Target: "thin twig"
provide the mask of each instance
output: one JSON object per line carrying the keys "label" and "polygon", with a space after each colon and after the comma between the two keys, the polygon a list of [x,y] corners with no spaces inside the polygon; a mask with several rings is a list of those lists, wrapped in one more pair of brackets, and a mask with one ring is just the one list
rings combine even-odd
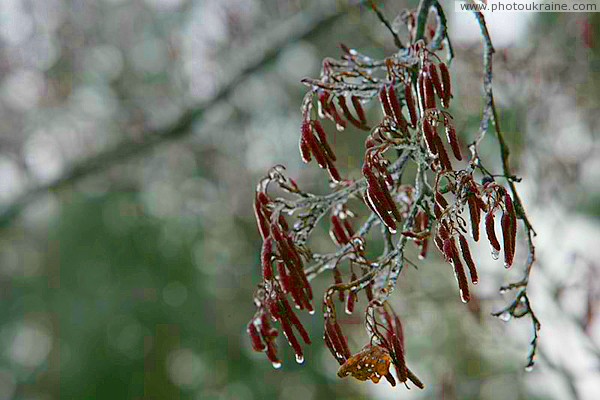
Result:
{"label": "thin twig", "polygon": [[[508,312],[511,316],[518,317],[530,315],[533,327],[533,336],[528,360],[527,369],[533,366],[538,343],[540,323],[531,306],[527,292],[527,288],[532,267],[535,260],[535,247],[533,243],[533,237],[535,233],[529,220],[517,191],[514,180],[507,179],[511,191],[517,217],[522,220],[526,232],[528,244],[528,255],[523,280],[501,287],[501,291],[510,290],[520,288],[513,302],[504,309],[492,315],[498,316]],[[503,175],[507,177],[513,176],[509,162],[509,156],[510,152],[501,129],[493,95],[492,84],[492,61],[494,50],[483,14],[479,12],[473,12],[479,24],[484,41],[484,89],[486,102],[480,127],[479,135],[472,148],[476,156],[476,148],[483,138],[489,126],[490,121],[494,123],[495,131],[500,147]],[[525,311],[521,313],[516,313],[520,302],[524,303]]]}
{"label": "thin twig", "polygon": [[375,3],[374,0],[369,0],[369,2],[373,10],[377,15],[379,19],[386,27],[390,32],[394,40],[394,42],[398,49],[402,49],[405,48],[397,33],[393,30],[393,28],[390,23],[383,14],[378,8]]}

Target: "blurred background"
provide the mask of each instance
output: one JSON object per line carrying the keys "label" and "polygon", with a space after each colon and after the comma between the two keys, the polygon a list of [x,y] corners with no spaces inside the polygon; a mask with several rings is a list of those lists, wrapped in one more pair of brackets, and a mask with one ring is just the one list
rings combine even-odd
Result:
{"label": "blurred background", "polygon": [[[424,391],[336,378],[337,365],[322,343],[322,315],[303,319],[314,341],[302,366],[282,344],[283,369],[275,371],[263,355],[252,352],[244,327],[254,311],[252,295],[259,278],[260,238],[251,212],[254,185],[273,164],[284,163],[302,187],[322,194],[327,189],[325,174],[314,165],[302,166],[297,148],[303,87],[298,81],[305,76],[317,77],[323,57],[340,57],[339,42],[379,59],[394,51],[393,40],[369,8],[342,0],[1,0],[0,9],[0,400],[11,399],[435,399],[597,399],[600,392],[600,323],[595,313],[600,305],[600,79],[600,14],[511,13],[487,16],[495,47],[494,88],[503,128],[512,148],[511,161],[522,182],[517,185],[536,231],[537,261],[531,276],[530,296],[542,326],[536,369],[524,372],[532,326],[527,319],[505,322],[489,315],[512,300],[512,294],[498,294],[498,286],[520,278],[525,259],[523,236],[517,247],[516,265],[508,272],[490,257],[485,243],[473,247],[483,277],[468,308],[458,300],[454,279],[435,252],[417,270],[408,269],[392,299],[404,322],[408,363],[427,385]],[[444,1],[456,55],[451,67],[456,98],[451,108],[463,144],[475,138],[482,108],[481,40],[473,15],[454,12],[453,1]],[[343,175],[358,175],[365,134],[351,129],[334,135]],[[489,133],[480,150],[489,170],[501,171],[497,139]],[[342,319],[352,350],[359,350],[364,332],[358,315]],[[377,2],[391,21],[404,9],[417,7],[417,0]],[[370,120],[381,115],[375,103],[368,110]],[[329,278],[316,281],[317,292],[327,285]],[[331,248],[332,244],[318,239],[315,247]]]}

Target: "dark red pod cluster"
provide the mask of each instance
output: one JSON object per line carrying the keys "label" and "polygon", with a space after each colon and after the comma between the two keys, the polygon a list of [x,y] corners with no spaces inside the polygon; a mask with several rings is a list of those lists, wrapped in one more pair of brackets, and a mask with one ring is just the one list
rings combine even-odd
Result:
{"label": "dark red pod cluster", "polygon": [[271,326],[270,321],[271,317],[268,310],[261,308],[256,316],[251,320],[247,326],[247,332],[250,338],[253,349],[258,352],[264,352],[275,368],[279,368],[281,366],[281,362],[277,355],[277,347],[275,341],[279,333],[276,329]]}
{"label": "dark red pod cluster", "polygon": [[373,212],[375,212],[390,232],[395,233],[397,228],[396,222],[402,222],[402,217],[390,192],[388,185],[393,182],[379,153],[376,148],[370,148],[366,153],[362,171],[367,181],[367,187],[364,198],[366,203]]}
{"label": "dark red pod cluster", "polygon": [[449,143],[452,149],[454,155],[457,160],[462,160],[462,156],[455,128],[454,126],[448,118],[445,118],[444,120],[446,136]]}
{"label": "dark red pod cluster", "polygon": [[311,303],[313,296],[312,289],[305,274],[302,260],[296,246],[290,236],[279,221],[270,226],[273,241],[277,250],[278,270],[281,285],[285,293],[289,293],[296,304],[300,309],[305,309],[312,313],[313,307]]}
{"label": "dark red pod cluster", "polygon": [[402,109],[394,88],[394,83],[389,85],[385,85],[380,89],[379,98],[385,115],[390,118],[395,122],[398,129],[403,135],[408,136],[409,134],[408,127],[408,123],[402,113]]}
{"label": "dark red pod cluster", "polygon": [[313,155],[319,167],[328,171],[331,178],[334,182],[339,182],[341,178],[337,169],[334,164],[336,157],[327,140],[327,136],[322,126],[318,120],[312,121],[308,120],[304,120],[301,127],[300,150],[303,160],[306,164],[311,161],[311,154]]}

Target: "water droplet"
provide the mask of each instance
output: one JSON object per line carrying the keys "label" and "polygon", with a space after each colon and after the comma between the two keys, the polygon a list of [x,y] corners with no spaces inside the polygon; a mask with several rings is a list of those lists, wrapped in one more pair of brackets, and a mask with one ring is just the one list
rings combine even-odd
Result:
{"label": "water droplet", "polygon": [[460,294],[461,301],[464,303],[467,303],[468,301],[465,297],[465,296],[462,290],[459,290]]}
{"label": "water droplet", "polygon": [[508,312],[503,312],[497,317],[500,319],[505,322],[508,322],[511,318],[512,317],[510,313]]}
{"label": "water droplet", "polygon": [[282,365],[280,362],[272,362],[272,364],[273,368],[278,369],[280,369]]}
{"label": "water droplet", "polygon": [[492,247],[491,250],[491,254],[493,259],[496,260],[499,258],[499,254],[500,252]]}
{"label": "water droplet", "polygon": [[352,311],[350,310],[346,307],[345,309],[345,313],[349,315],[352,315]]}
{"label": "water droplet", "polygon": [[342,125],[338,124],[336,124],[336,127],[337,131],[341,131],[340,132],[344,130],[344,127]]}
{"label": "water droplet", "polygon": [[533,364],[529,364],[531,365],[527,365],[525,368],[526,373],[527,372],[531,372],[533,369],[534,365]]}
{"label": "water droplet", "polygon": [[505,262],[504,265],[505,268],[507,269],[511,268],[512,265]]}
{"label": "water droplet", "polygon": [[315,314],[315,310],[313,309],[312,309],[308,311],[309,315],[314,315]]}
{"label": "water droplet", "polygon": [[393,228],[388,227],[389,232],[392,234],[396,234],[397,230],[395,229],[391,229]]}
{"label": "water droplet", "polygon": [[296,361],[299,365],[300,364],[304,363],[304,357],[301,355],[296,354]]}
{"label": "water droplet", "polygon": [[476,279],[474,279],[473,281],[472,279],[472,284],[475,285],[476,285],[480,282]]}
{"label": "water droplet", "polygon": [[509,289],[502,287],[504,288],[500,288],[499,292],[500,294],[504,294],[508,292],[509,290]]}

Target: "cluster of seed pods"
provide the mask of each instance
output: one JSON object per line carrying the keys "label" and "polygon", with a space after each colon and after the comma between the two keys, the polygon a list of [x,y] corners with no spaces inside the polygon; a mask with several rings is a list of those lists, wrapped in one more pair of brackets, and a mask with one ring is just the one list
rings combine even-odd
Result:
{"label": "cluster of seed pods", "polygon": [[[259,230],[263,238],[263,244],[261,254],[261,260],[263,281],[255,298],[258,309],[255,315],[248,325],[247,331],[251,338],[254,350],[259,351],[264,351],[275,367],[279,367],[281,363],[277,356],[276,348],[274,340],[278,335],[278,331],[270,326],[269,320],[278,321],[288,342],[295,352],[297,361],[304,362],[303,352],[299,342],[295,336],[292,327],[297,329],[306,344],[310,344],[309,336],[287,300],[286,295],[290,295],[297,309],[306,310],[310,313],[314,313],[312,302],[313,295],[311,286],[305,274],[303,261],[299,251],[290,234],[288,224],[283,216],[273,211],[273,204],[260,184],[255,197],[254,206],[255,214]],[[276,274],[274,268],[276,264]]]}
{"label": "cluster of seed pods", "polygon": [[[448,66],[418,41],[408,49],[409,55],[403,62],[394,56],[378,62],[342,45],[342,60],[324,60],[320,79],[303,79],[310,89],[303,100],[299,147],[302,159],[306,164],[313,160],[327,172],[337,191],[356,182],[343,178],[335,164],[337,159],[322,122],[329,119],[340,132],[350,125],[369,132],[365,140],[365,152],[361,171],[364,185],[357,194],[378,218],[389,237],[398,233],[418,246],[420,259],[427,257],[430,238],[454,271],[462,301],[467,303],[471,299],[467,270],[472,284],[477,284],[479,278],[466,235],[466,224],[462,216],[469,209],[472,238],[478,242],[480,221],[484,215],[486,233],[494,258],[498,257],[501,246],[495,233],[494,214],[502,210],[501,222],[505,267],[511,267],[514,258],[517,221],[512,199],[505,189],[490,179],[480,185],[474,180],[472,168],[455,171],[449,152],[458,163],[464,159],[448,107],[453,96]],[[324,342],[340,365],[338,375],[379,382],[383,376],[394,387],[397,379],[405,384],[409,381],[422,389],[423,383],[406,367],[402,326],[399,318],[386,301],[380,301],[382,287],[375,288],[375,275],[382,264],[366,261],[364,249],[365,238],[357,233],[352,224],[355,216],[344,200],[327,205],[331,208],[329,233],[340,254],[327,268],[332,271],[334,284],[326,291],[324,298]],[[288,295],[297,308],[313,313],[311,289],[302,259],[311,260],[311,254],[294,242],[293,235],[279,209],[268,196],[265,185],[258,185],[254,205],[256,218],[263,240],[261,259],[263,276],[255,301],[259,309],[247,328],[255,351],[264,351],[275,367],[282,365],[276,354],[275,339],[279,332],[269,325],[278,321],[299,362],[303,360],[302,348],[292,328],[309,344],[308,336],[287,300]],[[371,341],[353,356],[335,312],[334,297],[344,304],[346,313],[353,314],[361,290],[365,291],[367,299],[367,329],[371,334]],[[404,152],[433,172],[435,188],[417,203],[417,184],[401,184],[393,173],[387,154],[390,150]],[[383,115],[379,123],[369,126],[363,104],[372,99],[378,101]],[[291,179],[284,188],[310,199],[312,195],[302,194]],[[349,271],[344,275],[341,262],[349,261]],[[395,366],[396,378],[389,371],[391,365]],[[439,132],[443,127],[445,140]],[[409,209],[414,211],[409,221]]]}

